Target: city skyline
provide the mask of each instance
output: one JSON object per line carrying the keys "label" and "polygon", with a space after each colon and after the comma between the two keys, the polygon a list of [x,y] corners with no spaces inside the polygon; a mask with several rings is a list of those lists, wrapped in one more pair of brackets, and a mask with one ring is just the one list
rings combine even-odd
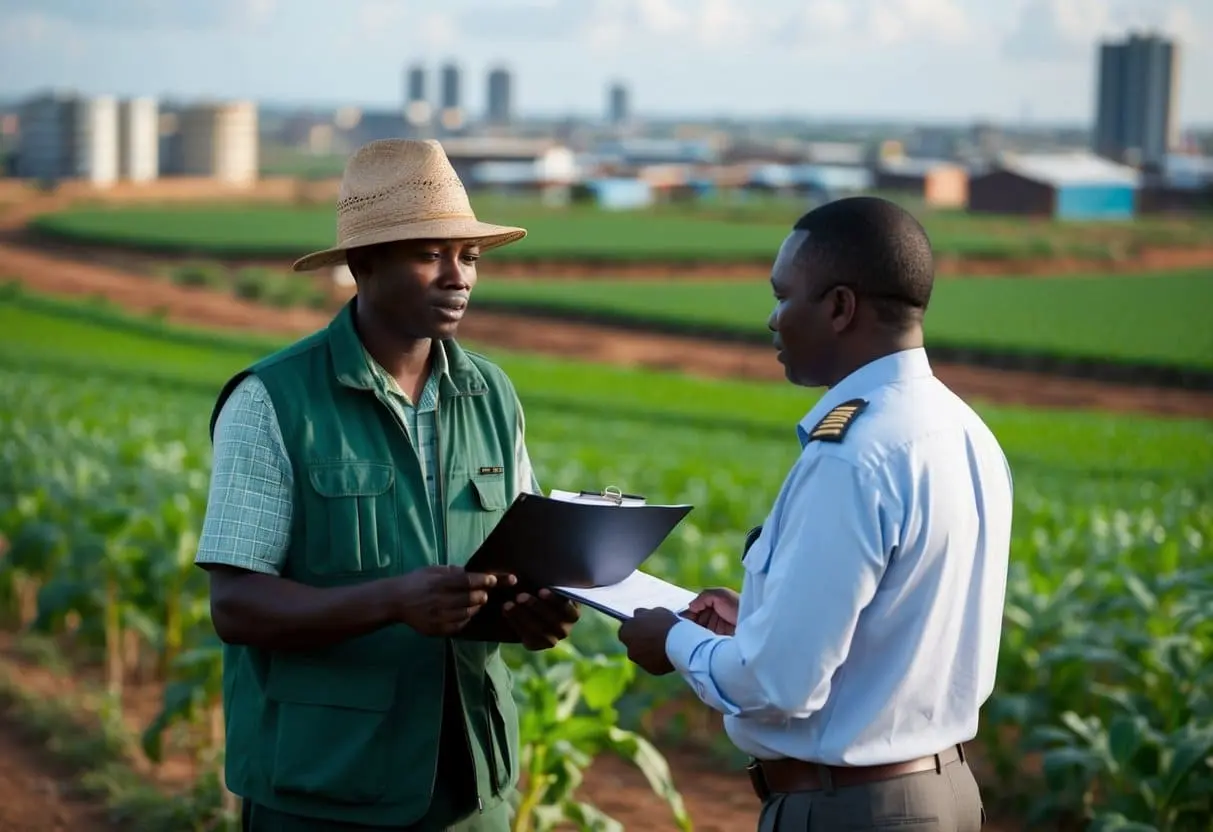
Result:
{"label": "city skyline", "polygon": [[162,98],[250,98],[267,105],[401,107],[404,68],[420,62],[430,70],[429,93],[438,93],[441,66],[452,60],[461,67],[464,109],[477,116],[485,110],[488,70],[501,65],[510,69],[512,109],[519,117],[604,116],[611,82],[627,84],[634,114],[665,117],[778,117],[880,121],[1093,124],[1095,106],[1098,42],[1147,26],[1179,41],[1178,121],[1183,128],[1213,124],[1213,93],[1196,81],[1213,75],[1213,4],[1151,0],[1022,0],[985,9],[979,0],[755,0],[763,15],[745,14],[740,0],[493,0],[449,0],[440,7],[407,0],[356,0],[340,6],[325,0],[186,0],[166,8],[144,0],[114,0],[103,7],[79,0],[12,0],[0,20],[0,54],[6,54],[0,97],[15,98],[49,88],[72,88],[88,94],[150,95]]}

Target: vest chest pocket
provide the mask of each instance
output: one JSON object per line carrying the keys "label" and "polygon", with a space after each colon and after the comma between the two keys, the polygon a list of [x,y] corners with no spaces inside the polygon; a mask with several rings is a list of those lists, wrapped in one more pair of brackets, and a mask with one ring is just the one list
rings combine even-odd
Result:
{"label": "vest chest pocket", "polygon": [[477,505],[481,510],[502,512],[507,508],[504,472],[503,473],[487,474],[473,475],[471,479],[471,486],[475,496]]}
{"label": "vest chest pocket", "polygon": [[305,526],[307,530],[306,563],[307,571],[318,576],[346,576],[362,574],[388,568],[398,526],[394,467],[390,464],[371,462],[320,462],[309,465]]}
{"label": "vest chest pocket", "polygon": [[501,519],[508,507],[505,472],[482,473],[473,472],[469,474],[456,474],[455,482],[465,483],[457,491],[451,506],[451,521],[448,531],[450,540],[451,562],[458,565],[466,562]]}

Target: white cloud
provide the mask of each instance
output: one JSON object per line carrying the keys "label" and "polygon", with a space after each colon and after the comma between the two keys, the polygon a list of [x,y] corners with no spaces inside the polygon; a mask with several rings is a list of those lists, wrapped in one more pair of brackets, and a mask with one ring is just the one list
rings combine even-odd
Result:
{"label": "white cloud", "polygon": [[247,17],[247,21],[255,28],[260,28],[271,22],[278,10],[278,0],[245,0],[244,7],[244,12]]}
{"label": "white cloud", "polygon": [[1158,0],[1022,0],[1014,28],[1003,40],[1003,50],[1007,57],[1017,60],[1051,62],[1090,61],[1100,39],[1121,36],[1133,29],[1150,29],[1175,37],[1186,47],[1190,48],[1206,39],[1213,28],[1213,20],[1205,16],[1213,7],[1204,6],[1204,15],[1197,14],[1189,5]]}
{"label": "white cloud", "polygon": [[409,51],[430,54],[435,50],[445,50],[458,40],[459,28],[455,16],[448,12],[434,11],[419,13],[396,0],[361,0],[354,8],[353,26],[340,41],[344,48],[359,49],[372,45],[391,43]]}
{"label": "white cloud", "polygon": [[159,0],[63,0],[5,0],[7,15],[30,11],[86,31],[101,29],[132,30],[185,30],[219,29],[237,31],[266,24],[277,11],[277,0],[219,0],[171,2]]}
{"label": "white cloud", "polygon": [[46,42],[55,26],[56,21],[46,15],[36,12],[19,12],[0,20],[0,43],[19,44],[37,44]]}
{"label": "white cloud", "polygon": [[906,45],[961,44],[975,40],[978,34],[978,26],[961,0],[808,0],[791,18],[778,36],[782,42],[803,46],[804,52],[832,57],[862,55],[864,51]]}
{"label": "white cloud", "polygon": [[15,48],[19,47],[24,48],[34,47],[52,49],[68,58],[78,57],[84,47],[84,39],[75,26],[61,19],[37,11],[29,12],[19,11],[15,14],[0,18],[0,46],[6,45]]}
{"label": "white cloud", "polygon": [[705,46],[727,45],[732,42],[751,43],[762,27],[756,24],[756,17],[752,7],[733,0],[704,0],[699,6],[695,29],[699,43]]}
{"label": "white cloud", "polygon": [[684,9],[679,8],[675,0],[634,0],[633,13],[642,32],[652,34],[669,34],[684,30],[689,21],[689,13]]}

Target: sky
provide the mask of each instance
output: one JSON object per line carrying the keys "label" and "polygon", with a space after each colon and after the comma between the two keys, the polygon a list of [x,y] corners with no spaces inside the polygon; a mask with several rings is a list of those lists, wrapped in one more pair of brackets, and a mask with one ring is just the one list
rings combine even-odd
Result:
{"label": "sky", "polygon": [[1213,125],[1213,82],[1213,45],[1213,0],[187,0],[4,0],[0,5],[0,97],[22,96],[50,86],[96,94],[171,96],[175,98],[252,98],[263,102],[399,107],[406,63],[419,60],[435,67],[451,59],[464,69],[464,99],[474,113],[483,109],[487,70],[499,64],[513,70],[515,109],[523,115],[603,114],[608,83],[618,78],[630,87],[634,110],[643,115],[775,116],[968,122],[1089,124],[1093,120],[1097,41],[1148,25],[1180,42],[1179,117],[1181,124]]}

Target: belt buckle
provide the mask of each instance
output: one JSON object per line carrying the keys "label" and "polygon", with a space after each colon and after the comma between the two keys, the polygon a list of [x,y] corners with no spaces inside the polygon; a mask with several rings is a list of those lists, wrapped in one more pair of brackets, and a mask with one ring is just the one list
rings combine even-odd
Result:
{"label": "belt buckle", "polygon": [[770,796],[771,793],[762,768],[761,762],[756,758],[752,758],[746,766],[746,771],[749,776],[752,787],[759,800],[765,803]]}

